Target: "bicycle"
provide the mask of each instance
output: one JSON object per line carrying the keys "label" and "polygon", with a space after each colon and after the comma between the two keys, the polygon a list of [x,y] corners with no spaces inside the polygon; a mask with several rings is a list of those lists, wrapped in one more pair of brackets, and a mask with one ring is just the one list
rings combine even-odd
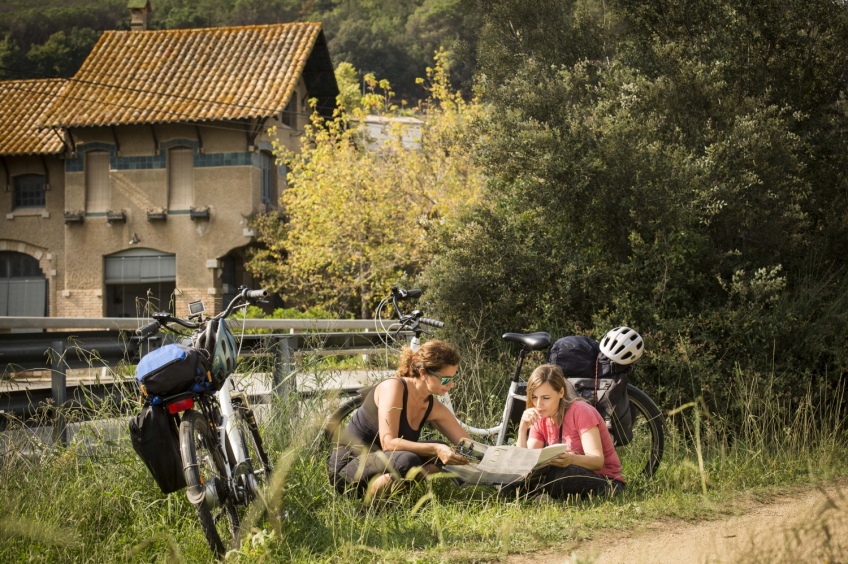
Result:
{"label": "bicycle", "polygon": [[[665,425],[663,415],[649,396],[635,386],[628,383],[627,387],[632,417],[632,438],[626,445],[616,444],[616,451],[622,463],[622,472],[627,482],[641,477],[651,478],[661,463],[665,442]],[[507,333],[502,336],[505,341],[521,345],[504,404],[500,423],[491,427],[475,427],[459,420],[464,429],[475,438],[485,440],[494,438],[494,445],[507,444],[514,435],[526,404],[526,382],[521,381],[521,373],[524,361],[528,354],[550,348],[551,338],[547,332],[523,333]],[[422,291],[392,288],[391,296],[381,302],[376,311],[377,329],[398,334],[405,332],[412,335],[408,345],[415,351],[420,345],[422,335],[433,336],[425,327],[439,329],[444,327],[444,323],[435,319],[425,317],[421,311],[415,310],[407,314],[402,311],[399,302],[420,297]],[[337,441],[351,415],[362,403],[371,387],[359,391],[357,396],[341,405],[326,419],[322,431],[323,440],[327,445]],[[399,319],[389,327],[380,327],[382,312],[390,303],[393,307],[393,314]],[[574,385],[577,381],[576,392],[585,398],[589,399],[598,391],[579,386],[578,378],[566,378]],[[445,394],[443,402],[454,412],[449,395]],[[608,420],[608,427],[618,422]]]}
{"label": "bicycle", "polygon": [[136,333],[143,341],[163,327],[173,331],[167,324],[174,323],[194,331],[181,343],[200,352],[210,363],[209,384],[168,396],[147,399],[162,405],[178,426],[179,450],[187,488],[186,495],[194,507],[210,549],[218,557],[223,557],[227,548],[237,541],[240,523],[239,508],[245,508],[261,495],[261,485],[269,479],[273,467],[265,450],[255,416],[245,391],[236,387],[232,377],[236,367],[237,351],[234,338],[225,320],[237,307],[258,302],[269,294],[264,290],[250,290],[242,285],[235,297],[222,312],[212,317],[204,317],[205,309],[201,301],[189,303],[189,319],[183,319],[166,312],[156,313],[152,322],[138,329]]}

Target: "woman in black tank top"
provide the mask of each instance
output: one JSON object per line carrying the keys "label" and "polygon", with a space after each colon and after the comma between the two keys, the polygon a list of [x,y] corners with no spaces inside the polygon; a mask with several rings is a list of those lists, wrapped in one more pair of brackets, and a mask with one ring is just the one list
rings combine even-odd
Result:
{"label": "woman in black tank top", "polygon": [[369,496],[378,495],[394,482],[423,477],[427,473],[437,471],[442,464],[464,464],[469,461],[455,453],[451,447],[441,442],[419,440],[423,424],[431,424],[455,444],[467,435],[451,411],[440,402],[434,400],[433,395],[443,395],[453,388],[460,359],[458,353],[444,342],[434,340],[426,343],[416,353],[405,347],[401,356],[396,376],[381,383],[371,389],[342,435],[342,444],[334,450],[329,461],[329,473],[331,481],[340,493],[352,486],[359,494],[366,491]]}

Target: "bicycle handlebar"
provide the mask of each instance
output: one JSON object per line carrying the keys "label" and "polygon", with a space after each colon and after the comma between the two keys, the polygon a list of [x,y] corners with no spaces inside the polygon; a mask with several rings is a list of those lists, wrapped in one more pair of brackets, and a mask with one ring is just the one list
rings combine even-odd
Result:
{"label": "bicycle handlebar", "polygon": [[422,290],[418,289],[407,290],[396,287],[392,287],[392,295],[394,299],[398,300],[415,299],[419,298],[423,294]]}
{"label": "bicycle handlebar", "polygon": [[[202,324],[177,317],[167,312],[154,313],[155,320],[144,326],[136,330],[135,333],[143,338],[147,338],[161,327],[173,322],[190,329],[196,329],[202,326]],[[250,290],[246,286],[242,286],[234,298],[223,311],[216,315],[207,319],[206,322],[229,316],[234,308],[242,303],[251,303],[259,301],[268,296],[268,291],[264,289]]]}
{"label": "bicycle handlebar", "polygon": [[420,324],[421,324],[436,328],[444,328],[444,322],[435,319],[423,317],[418,320]]}
{"label": "bicycle handlebar", "polygon": [[440,329],[445,327],[445,323],[436,319],[421,316],[423,312],[416,310],[409,314],[404,314],[399,305],[400,301],[419,298],[423,292],[419,289],[414,289],[408,290],[395,286],[391,288],[391,302],[400,321],[400,329],[405,329],[415,332],[417,337],[421,333],[432,335],[421,327],[421,325]]}
{"label": "bicycle handlebar", "polygon": [[159,321],[155,320],[143,326],[135,331],[136,334],[144,338],[148,337],[156,332],[160,327]]}

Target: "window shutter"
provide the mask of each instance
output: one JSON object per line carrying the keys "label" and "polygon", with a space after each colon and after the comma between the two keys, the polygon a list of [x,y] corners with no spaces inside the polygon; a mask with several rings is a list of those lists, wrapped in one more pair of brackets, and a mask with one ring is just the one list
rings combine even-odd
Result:
{"label": "window shutter", "polygon": [[271,154],[264,151],[260,153],[261,171],[261,203],[267,205],[275,205],[277,200],[276,187],[276,172],[274,158]]}
{"label": "window shutter", "polygon": [[193,204],[193,152],[191,148],[179,147],[168,150],[169,184],[169,197],[168,206],[169,210],[188,210]]}
{"label": "window shutter", "polygon": [[90,151],[86,153],[85,165],[86,185],[86,212],[92,213],[105,212],[109,209],[111,203],[109,167],[110,167],[109,154],[103,151]]}

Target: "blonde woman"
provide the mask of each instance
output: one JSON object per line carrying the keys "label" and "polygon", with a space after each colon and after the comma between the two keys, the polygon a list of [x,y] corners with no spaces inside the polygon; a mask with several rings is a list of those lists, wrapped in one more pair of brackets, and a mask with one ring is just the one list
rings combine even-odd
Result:
{"label": "blonde woman", "polygon": [[603,418],[595,408],[571,394],[562,370],[557,365],[547,364],[536,368],[527,383],[527,407],[520,421],[517,444],[521,447],[538,449],[554,444],[564,443],[569,451],[554,458],[542,477],[536,489],[548,493],[551,497],[561,499],[571,495],[602,495],[615,494],[623,491],[624,487],[620,461],[615,451],[612,439]]}
{"label": "blonde woman", "polygon": [[343,435],[345,444],[335,449],[329,460],[330,480],[340,493],[352,486],[361,493],[367,493],[369,497],[382,495],[390,485],[412,477],[419,478],[427,473],[438,471],[442,464],[467,464],[468,460],[454,452],[450,446],[441,442],[419,442],[422,427],[429,423],[455,444],[468,436],[452,412],[442,403],[434,400],[434,395],[442,396],[455,386],[460,359],[459,354],[445,342],[431,339],[416,352],[404,347],[396,376],[380,383],[369,392],[362,405],[354,414]]}

